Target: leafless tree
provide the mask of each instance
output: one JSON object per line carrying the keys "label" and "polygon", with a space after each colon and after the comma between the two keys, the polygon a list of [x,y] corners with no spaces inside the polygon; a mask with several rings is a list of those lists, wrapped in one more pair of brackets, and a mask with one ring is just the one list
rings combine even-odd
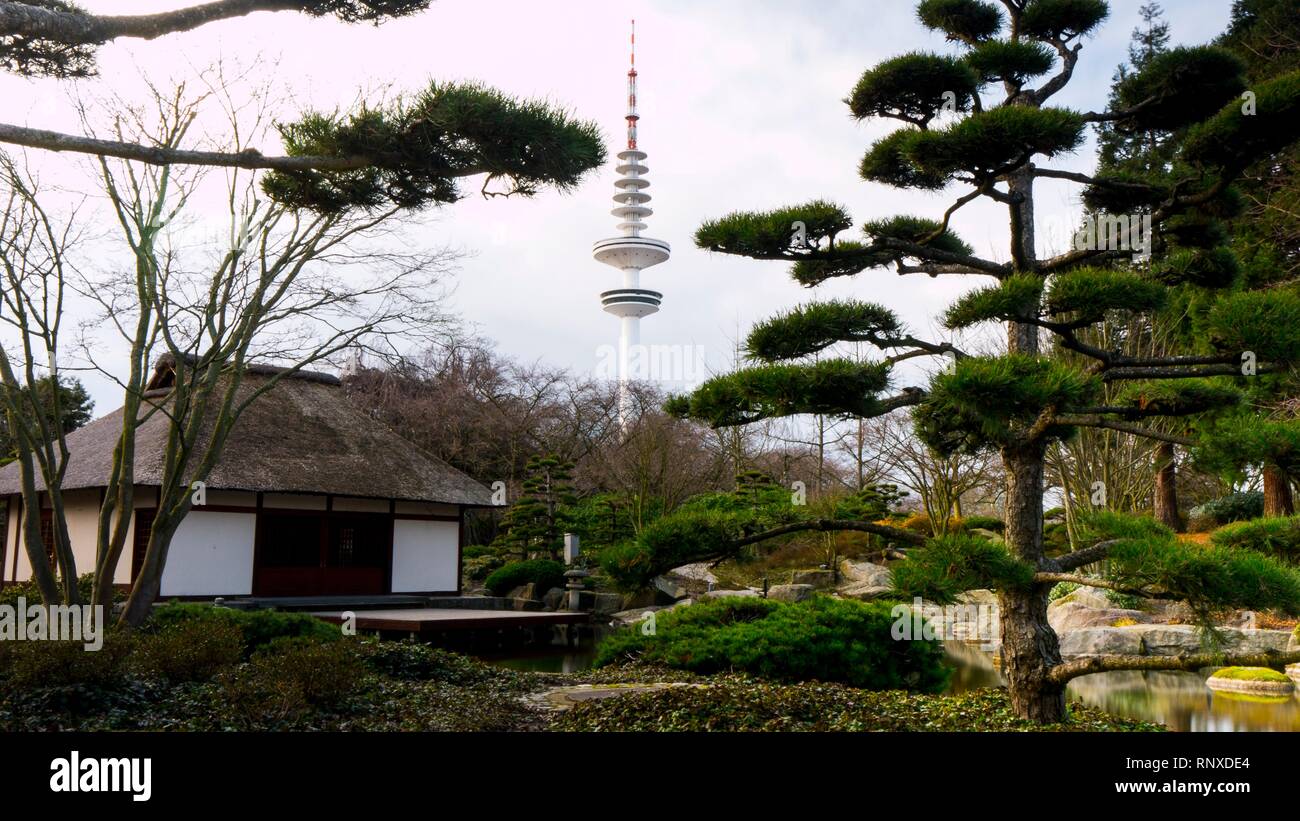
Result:
{"label": "leafless tree", "polygon": [[[98,361],[93,343],[82,346],[88,362],[122,386],[126,403],[110,483],[99,515],[95,601],[107,604],[133,506],[135,430],[154,413],[166,415],[169,433],[162,458],[163,480],[147,548],[122,618],[129,624],[140,624],[158,593],[171,539],[191,506],[191,487],[206,480],[243,411],[287,375],[360,349],[384,358],[445,333],[450,324],[440,300],[448,256],[445,252],[395,251],[402,210],[394,206],[367,213],[319,214],[290,209],[263,199],[255,175],[233,169],[216,180],[202,167],[141,166],[100,157],[101,182],[134,270],[126,276],[113,269],[85,276],[80,292],[99,307],[100,326],[116,333],[129,348],[129,371],[123,379],[114,365]],[[204,104],[230,103],[219,75],[207,88],[192,96],[181,85],[169,96],[154,94],[150,115],[129,109],[114,119],[115,134],[168,147],[181,144]],[[187,223],[187,210],[198,193],[219,185],[227,214],[216,239],[196,240],[193,235],[209,227],[203,220]],[[263,106],[226,105],[233,140],[259,138],[269,125],[270,97],[253,95]],[[149,364],[161,354],[175,364],[175,379],[166,398],[147,396]],[[285,369],[251,387],[242,380],[250,365],[273,362]]]}
{"label": "leafless tree", "polygon": [[996,457],[988,454],[955,454],[947,457],[937,454],[920,441],[913,431],[909,417],[896,413],[877,418],[882,459],[899,486],[915,494],[928,518],[934,535],[946,534],[951,517],[963,515],[966,505],[979,503],[989,508],[991,498],[996,498],[1002,479]]}
{"label": "leafless tree", "polygon": [[44,408],[38,385],[45,378],[57,386],[61,377],[59,357],[69,254],[79,240],[76,216],[80,203],[73,203],[64,214],[52,214],[45,206],[40,185],[31,170],[0,153],[0,184],[6,192],[0,220],[0,263],[4,279],[0,294],[0,320],[8,331],[0,345],[0,406],[16,443],[22,483],[24,547],[33,570],[33,578],[46,601],[77,602],[76,567],[65,520],[56,516],[53,523],[53,555],[62,575],[61,589],[42,540],[39,476],[53,506],[62,509],[61,482],[67,466],[68,453],[62,429],[49,423],[62,417],[60,390],[50,390],[51,408]]}

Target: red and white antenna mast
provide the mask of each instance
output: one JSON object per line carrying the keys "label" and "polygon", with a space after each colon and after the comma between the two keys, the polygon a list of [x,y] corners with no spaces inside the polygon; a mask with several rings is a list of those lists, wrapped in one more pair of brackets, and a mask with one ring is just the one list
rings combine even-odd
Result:
{"label": "red and white antenna mast", "polygon": [[637,110],[637,72],[635,62],[635,20],[633,19],[631,32],[631,65],[628,75],[628,107],[627,120],[628,142],[627,147],[633,150],[637,149],[637,124],[639,117]]}

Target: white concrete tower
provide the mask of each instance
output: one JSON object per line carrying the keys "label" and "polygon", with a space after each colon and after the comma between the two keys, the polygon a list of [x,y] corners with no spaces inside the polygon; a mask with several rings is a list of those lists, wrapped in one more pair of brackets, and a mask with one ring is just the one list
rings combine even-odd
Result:
{"label": "white concrete tower", "polygon": [[621,328],[619,347],[619,425],[625,430],[631,419],[631,399],[628,386],[633,351],[640,345],[639,324],[641,318],[658,312],[663,294],[640,287],[640,271],[670,259],[671,248],[667,242],[643,236],[641,232],[647,227],[643,220],[654,212],[645,204],[652,198],[644,191],[650,184],[644,177],[649,168],[643,164],[648,155],[637,147],[637,73],[635,65],[635,22],[633,20],[631,68],[628,76],[627,148],[617,154],[620,164],[615,168],[620,177],[615,184],[617,191],[614,200],[617,206],[610,212],[621,220],[618,225],[621,236],[597,241],[593,247],[593,256],[597,261],[622,270],[622,287],[601,293],[604,311],[620,318]]}

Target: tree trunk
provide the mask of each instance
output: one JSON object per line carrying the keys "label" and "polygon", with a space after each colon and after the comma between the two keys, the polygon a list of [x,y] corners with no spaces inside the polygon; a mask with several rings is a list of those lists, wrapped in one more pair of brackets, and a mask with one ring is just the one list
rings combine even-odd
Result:
{"label": "tree trunk", "polygon": [[[1052,584],[1036,584],[1025,590],[1005,589],[999,592],[1002,670],[1008,681],[1012,710],[1019,717],[1043,723],[1061,722],[1065,716],[1064,687],[1051,681],[1049,675],[1052,667],[1061,662],[1058,639],[1047,619],[1048,597]],[[1043,498],[1044,461],[1041,446],[1023,450],[1007,449],[1002,453],[1006,472],[1006,544],[1016,557],[1036,567],[1042,558]]]}
{"label": "tree trunk", "polygon": [[1177,475],[1174,444],[1160,441],[1156,450],[1155,465],[1154,516],[1156,520],[1177,532],[1182,532],[1182,526],[1178,508],[1178,498],[1176,484]]}
{"label": "tree trunk", "polygon": [[1263,471],[1264,497],[1264,517],[1280,517],[1294,515],[1294,504],[1289,477],[1285,472],[1273,466],[1266,466]]}
{"label": "tree trunk", "polygon": [[[180,517],[164,515],[164,509],[160,503],[158,515],[154,519],[141,568],[129,595],[118,623],[134,629],[143,625],[152,611],[152,606],[160,594],[162,574],[171,540],[180,523]],[[160,502],[163,497],[160,489]]]}
{"label": "tree trunk", "polygon": [[[1042,723],[1056,723],[1065,719],[1064,685],[1051,681],[1050,669],[1061,662],[1058,639],[1047,619],[1048,597],[1052,584],[1035,584],[1026,589],[1003,589],[999,593],[1002,670],[1008,681],[1012,710],[1018,717]],[[1013,555],[1037,569],[1043,557],[1043,505],[1046,449],[1040,441],[1005,447],[1001,452],[1006,474],[1006,518],[1005,543]],[[1019,271],[1036,272],[1032,165],[1028,165],[1009,178],[1009,193],[1021,200],[1012,206],[1013,258]],[[1039,355],[1038,327],[1010,321],[1007,328],[1009,353]]]}

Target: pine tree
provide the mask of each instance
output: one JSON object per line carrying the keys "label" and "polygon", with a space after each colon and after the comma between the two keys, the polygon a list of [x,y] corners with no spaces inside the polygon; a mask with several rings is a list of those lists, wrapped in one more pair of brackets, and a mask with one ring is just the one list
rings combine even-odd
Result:
{"label": "pine tree", "polygon": [[[1097,123],[1099,147],[1099,174],[1125,174],[1155,183],[1166,180],[1173,168],[1177,147],[1176,135],[1167,128],[1136,128],[1110,120]],[[1124,433],[1104,430],[1079,431],[1080,450],[1108,454],[1117,451],[1111,444],[1117,439],[1140,453],[1149,449],[1153,465],[1151,504],[1155,519],[1175,531],[1182,530],[1177,491],[1177,451],[1174,442],[1147,442]],[[1169,339],[1180,331],[1177,311],[1142,314],[1111,312],[1097,331],[1080,329],[1092,345],[1118,341],[1126,355],[1168,355]],[[1112,109],[1122,107],[1121,98],[1126,84],[1153,61],[1169,52],[1170,31],[1159,3],[1148,2],[1139,9],[1140,24],[1131,34],[1127,63],[1118,66],[1113,79],[1109,104]],[[1116,504],[1134,506],[1143,500],[1115,498],[1121,494],[1111,493],[1106,506],[1117,510]],[[1136,386],[1105,387],[1104,403],[1109,405],[1121,389],[1132,393]],[[1104,464],[1090,475],[1092,480],[1108,481],[1108,465]],[[1105,212],[1089,208],[1088,220],[1105,219]],[[1077,510],[1069,506],[1070,525],[1077,523]],[[1169,431],[1173,425],[1158,425],[1163,430]],[[1066,357],[1079,357],[1067,351]],[[1145,215],[1151,209],[1140,209]]]}
{"label": "pine tree", "polygon": [[[94,404],[82,383],[74,378],[62,377],[58,379],[57,397],[53,390],[54,379],[47,376],[37,380],[35,384],[37,399],[7,403],[13,406],[30,408],[39,406],[44,409],[45,422],[33,426],[50,432],[53,439],[60,432],[69,433],[85,425],[91,420]],[[5,415],[0,414],[0,465],[7,464],[15,458],[18,447],[9,422]],[[31,393],[31,388],[24,387],[19,390]]]}
{"label": "pine tree", "polygon": [[518,551],[521,561],[538,554],[546,558],[558,558],[563,548],[563,536],[569,531],[571,522],[571,506],[577,501],[570,484],[573,464],[552,454],[532,457],[526,465],[526,476],[521,497],[506,513],[502,522],[503,535],[497,540],[499,545]]}
{"label": "pine tree", "polygon": [[[1249,393],[1245,411],[1206,440],[1201,449],[1202,461],[1238,480],[1246,479],[1247,471],[1256,472],[1262,480],[1266,516],[1292,515],[1295,511],[1292,483],[1297,475],[1294,454],[1300,445],[1300,410],[1296,401],[1300,385],[1292,371],[1256,379]],[[1292,287],[1300,277],[1300,145],[1272,154],[1247,169],[1238,185],[1243,201],[1241,212],[1228,222],[1233,249],[1242,263],[1242,288],[1269,289]],[[1239,0],[1234,4],[1230,29],[1217,43],[1235,53],[1246,65],[1246,75],[1251,86],[1300,70],[1300,10],[1294,0]]]}
{"label": "pine tree", "polygon": [[[1002,667],[1016,715],[1046,723],[1065,719],[1065,685],[1080,674],[1117,669],[1186,669],[1223,660],[1212,654],[1179,658],[1114,656],[1064,662],[1047,616],[1048,593],[1060,581],[1185,600],[1204,617],[1215,604],[1300,611],[1300,574],[1270,558],[1189,546],[1153,522],[1098,516],[1089,526],[1087,547],[1049,558],[1043,545],[1044,449],[1082,427],[1113,429],[1188,445],[1191,439],[1161,433],[1143,420],[1199,414],[1224,400],[1209,378],[1241,375],[1244,357],[1265,373],[1300,358],[1300,297],[1288,291],[1216,293],[1205,315],[1199,349],[1165,356],[1134,356],[1089,345],[1081,334],[1114,310],[1150,314],[1166,305],[1174,284],[1229,285],[1237,268],[1218,219],[1234,210],[1233,182],[1251,164],[1292,144],[1300,105],[1300,72],[1252,85],[1256,108],[1248,115],[1240,97],[1246,89],[1242,61],[1220,47],[1176,48],[1155,56],[1120,85],[1108,111],[1081,113],[1049,104],[1071,80],[1085,38],[1108,16],[1103,0],[923,0],[917,8],[921,22],[961,48],[961,57],[919,52],[894,58],[866,71],[846,101],[856,119],[893,118],[905,126],[873,144],[858,168],[863,180],[895,187],[939,191],[959,184],[965,191],[939,219],[902,215],[866,223],[863,239],[841,238],[855,223],[844,208],[824,200],[762,212],[735,213],[702,225],[695,242],[711,251],[793,263],[793,278],[806,286],[891,265],[899,274],[975,275],[998,280],[961,298],[942,317],[952,331],[994,321],[1007,327],[1006,353],[971,357],[948,342],[919,339],[885,306],[849,299],[801,305],[753,328],[746,345],[753,365],[717,378],[669,404],[670,410],[722,427],[805,413],[867,418],[910,406],[920,436],[939,452],[992,451],[1000,455],[1006,475],[1005,543],[961,534],[932,539],[895,567],[897,591],[944,603],[965,589],[994,588],[1000,605]],[[1132,232],[1040,259],[1034,237],[1035,183],[1042,178],[1081,183],[1089,208],[1116,218],[1148,214],[1160,240],[1149,272],[1130,269]],[[1188,131],[1167,179],[1127,173],[1080,174],[1039,164],[1080,147],[1088,124],[1103,122],[1134,130]],[[1006,207],[1011,237],[1006,263],[981,257],[951,228],[953,214],[979,198]],[[955,355],[955,366],[922,385],[889,392],[898,361],[926,355]],[[866,342],[889,354],[874,363],[827,357],[824,352],[841,342]],[[1099,403],[1103,385],[1124,383],[1166,386],[1128,396],[1118,408]],[[1079,364],[1046,358],[1043,337],[1083,357]],[[1108,558],[1108,577],[1084,576],[1079,569]],[[702,542],[703,520],[677,534]],[[803,523],[807,529],[827,529],[825,521]]]}
{"label": "pine tree", "polygon": [[[1112,122],[1098,123],[1099,147],[1102,167],[1117,170],[1124,169],[1149,173],[1167,167],[1170,151],[1160,151],[1169,144],[1168,134],[1153,131],[1129,132]],[[1169,50],[1170,30],[1160,3],[1147,2],[1138,11],[1143,24],[1133,30],[1128,52],[1129,62],[1118,67],[1113,78],[1110,108],[1117,108],[1120,87],[1133,75],[1141,72],[1151,61]]]}

